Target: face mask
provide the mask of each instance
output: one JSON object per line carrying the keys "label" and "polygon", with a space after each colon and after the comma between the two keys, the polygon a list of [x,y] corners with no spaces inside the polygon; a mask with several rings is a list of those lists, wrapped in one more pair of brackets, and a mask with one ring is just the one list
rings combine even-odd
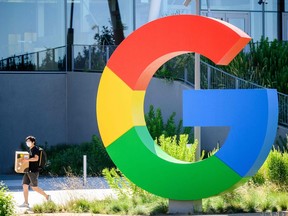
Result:
{"label": "face mask", "polygon": [[30,142],[26,142],[27,147],[29,147],[30,149],[31,143]]}

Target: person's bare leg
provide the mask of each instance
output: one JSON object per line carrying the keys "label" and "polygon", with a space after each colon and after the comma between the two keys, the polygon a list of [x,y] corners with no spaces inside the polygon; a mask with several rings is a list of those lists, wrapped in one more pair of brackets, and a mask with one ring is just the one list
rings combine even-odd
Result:
{"label": "person's bare leg", "polygon": [[40,188],[38,187],[31,187],[32,189],[42,195],[46,198],[47,201],[49,196]]}
{"label": "person's bare leg", "polygon": [[28,197],[29,189],[29,185],[25,184],[23,184],[23,188],[24,200],[25,204],[28,204]]}

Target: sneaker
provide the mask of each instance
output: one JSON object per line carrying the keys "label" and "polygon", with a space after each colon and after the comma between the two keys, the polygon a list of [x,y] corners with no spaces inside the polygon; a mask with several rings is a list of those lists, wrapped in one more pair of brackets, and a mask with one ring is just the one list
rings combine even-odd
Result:
{"label": "sneaker", "polygon": [[29,204],[28,204],[24,202],[24,203],[18,206],[18,207],[23,208],[29,208]]}
{"label": "sneaker", "polygon": [[51,201],[51,195],[48,195],[47,200],[47,201]]}

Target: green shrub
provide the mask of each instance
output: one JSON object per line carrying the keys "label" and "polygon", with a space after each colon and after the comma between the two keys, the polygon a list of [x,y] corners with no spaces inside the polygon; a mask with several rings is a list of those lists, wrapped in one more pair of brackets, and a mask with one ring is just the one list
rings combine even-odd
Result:
{"label": "green shrub", "polygon": [[5,186],[3,182],[0,182],[0,216],[6,216],[13,215],[15,211],[14,207],[14,203],[13,198],[11,194],[8,194],[8,190],[6,186]]}
{"label": "green shrub", "polygon": [[267,160],[267,176],[269,181],[276,184],[280,187],[282,187],[288,189],[288,156],[287,152],[282,153],[279,150],[273,149],[270,153]]}
{"label": "green shrub", "polygon": [[287,191],[288,189],[288,153],[286,150],[282,152],[281,148],[273,148],[270,152],[266,160],[262,166],[258,171],[252,178],[251,181],[258,186],[268,184],[276,184],[276,188],[279,188],[276,190],[282,190]]}
{"label": "green shrub", "polygon": [[90,204],[91,206],[90,202],[85,199],[78,199],[80,200],[75,200],[70,202],[69,206],[70,206],[69,210],[72,212],[77,213],[85,213],[90,211]]}
{"label": "green shrub", "polygon": [[164,122],[161,110],[158,108],[155,110],[153,105],[150,105],[148,113],[145,114],[145,119],[147,127],[148,130],[151,136],[154,140],[162,135],[167,136],[165,137],[177,135],[178,137],[181,133],[184,134],[188,134],[190,135],[189,140],[193,140],[192,133],[192,127],[182,127],[182,119],[176,126],[175,119],[176,114],[174,111],[168,119],[166,123],[164,123]]}
{"label": "green shrub", "polygon": [[114,189],[119,199],[113,201],[113,205],[108,205],[108,209],[106,209],[107,213],[111,213],[113,214],[117,213],[126,214],[133,214],[131,215],[140,214],[145,214],[149,212],[157,213],[155,212],[163,213],[167,213],[168,209],[168,204],[165,199],[152,194],[144,190],[133,183],[128,179],[118,170],[113,168],[111,169],[103,169],[103,175],[105,179],[109,184],[110,188]]}
{"label": "green shrub", "polygon": [[[189,71],[193,71],[194,69],[193,61],[194,59],[194,53],[188,53],[186,54],[180,55],[173,58],[168,61],[160,67],[157,71],[154,76],[156,77],[163,78],[169,81],[176,80],[179,78],[183,78],[185,69],[186,69]],[[190,73],[189,73],[188,76],[192,74]]]}
{"label": "green shrub", "polygon": [[53,213],[58,212],[60,211],[60,207],[55,204],[54,202],[50,201],[49,202],[45,202],[41,204],[37,204],[33,206],[33,212],[36,213]]}
{"label": "green shrub", "polygon": [[279,194],[281,195],[277,195],[277,200],[278,206],[280,211],[287,211],[288,209],[288,198],[287,194],[286,196],[283,194]]}
{"label": "green shrub", "polygon": [[49,159],[49,166],[47,170],[49,172],[53,175],[62,175],[62,176],[66,175],[68,171],[72,174],[77,176],[83,174],[83,155],[87,155],[87,174],[93,176],[100,175],[103,169],[108,167],[109,168],[115,167],[100,139],[96,136],[93,136],[91,142],[84,143],[77,145],[62,145],[52,146],[47,150],[47,154]]}
{"label": "green shrub", "polygon": [[105,200],[96,200],[91,203],[90,208],[91,213],[96,214],[107,214],[106,207],[109,203],[109,202],[113,202],[113,200],[109,200],[107,199]]}
{"label": "green shrub", "polygon": [[263,173],[259,171],[252,177],[252,179],[253,183],[257,185],[263,185],[265,182],[265,177]]}
{"label": "green shrub", "polygon": [[208,213],[212,214],[217,213],[230,213],[253,212],[257,212],[276,211],[285,210],[288,204],[288,195],[286,192],[278,191],[274,184],[255,185],[251,182],[247,182],[247,183],[239,187],[232,191],[213,197],[208,198],[203,200],[203,209],[204,213]]}
{"label": "green shrub", "polygon": [[168,210],[168,200],[163,200],[165,199],[157,201],[150,211],[150,215],[160,215],[167,214]]}
{"label": "green shrub", "polygon": [[[258,171],[251,179],[250,181],[252,181],[254,185],[260,186],[265,184],[267,179],[267,162],[268,160],[266,159],[262,166]],[[269,158],[269,155],[268,156]]]}
{"label": "green shrub", "polygon": [[179,139],[178,141],[176,135],[172,137],[166,137],[162,134],[156,142],[160,145],[161,149],[171,156],[177,159],[188,162],[193,162],[195,161],[196,151],[198,144],[196,141],[194,144],[188,145],[188,135],[186,134],[181,134],[183,135],[179,135]]}

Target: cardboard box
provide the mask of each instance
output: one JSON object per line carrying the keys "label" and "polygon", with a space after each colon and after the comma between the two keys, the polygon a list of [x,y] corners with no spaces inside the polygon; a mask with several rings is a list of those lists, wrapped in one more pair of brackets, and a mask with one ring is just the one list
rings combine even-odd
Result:
{"label": "cardboard box", "polygon": [[29,153],[25,151],[16,151],[15,154],[15,165],[14,169],[16,173],[23,173],[28,172],[29,168],[29,162],[23,162],[23,159],[26,158],[28,159],[29,157]]}

